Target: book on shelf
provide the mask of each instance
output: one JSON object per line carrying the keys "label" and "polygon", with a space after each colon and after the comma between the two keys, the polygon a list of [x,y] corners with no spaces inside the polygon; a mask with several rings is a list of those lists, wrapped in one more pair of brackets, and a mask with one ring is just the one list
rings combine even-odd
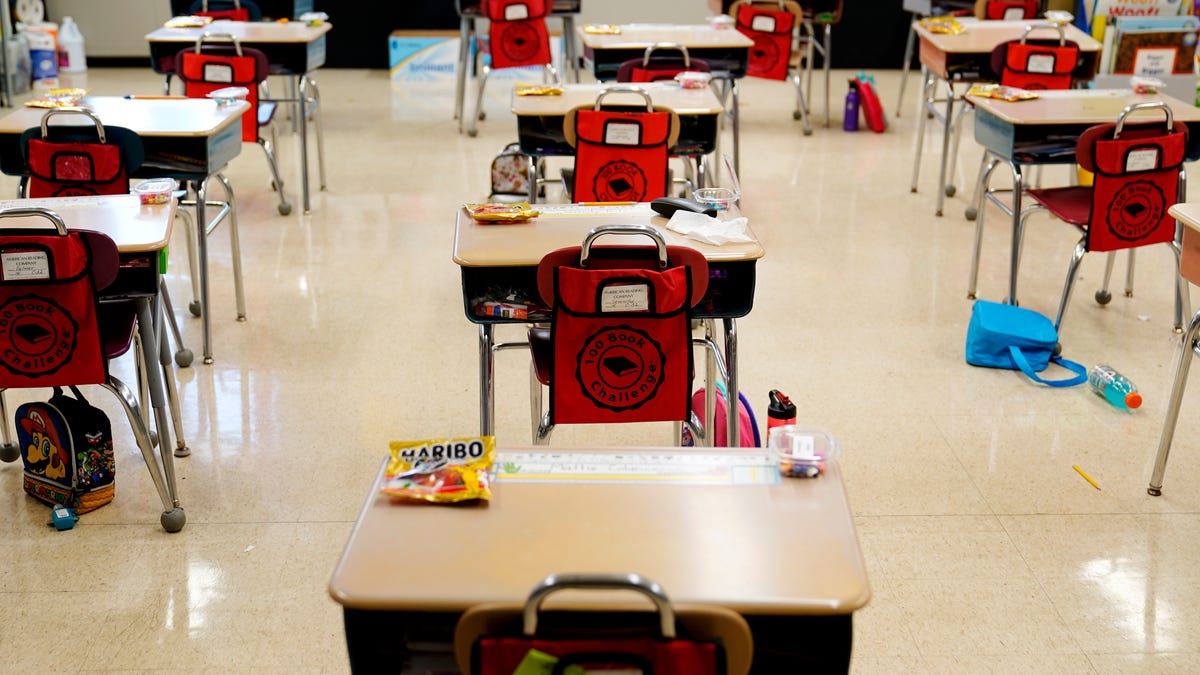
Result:
{"label": "book on shelf", "polygon": [[1193,72],[1200,18],[1185,15],[1170,17],[1124,16],[1115,18],[1106,30],[1105,43],[1112,46],[1105,53],[1110,59],[1108,73],[1159,77],[1174,74],[1188,74]]}

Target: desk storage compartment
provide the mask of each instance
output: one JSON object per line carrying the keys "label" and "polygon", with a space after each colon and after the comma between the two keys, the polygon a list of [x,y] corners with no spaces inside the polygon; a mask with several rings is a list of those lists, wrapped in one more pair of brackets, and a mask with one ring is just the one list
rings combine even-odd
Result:
{"label": "desk storage compartment", "polygon": [[[749,51],[747,47],[689,47],[688,51],[691,58],[704,60],[708,62],[715,79],[727,74],[735,78],[740,78],[746,75]],[[597,80],[616,80],[620,65],[629,60],[642,59],[645,53],[645,46],[634,48],[593,49],[584,46],[584,59],[594,64],[593,72]]]}
{"label": "desk storage compartment", "polygon": [[753,306],[756,270],[754,260],[748,261],[727,262],[709,261],[709,281],[707,291],[693,311],[694,316],[702,318],[740,318],[748,314]]}
{"label": "desk storage compartment", "polygon": [[473,323],[523,323],[549,321],[551,309],[543,303],[538,295],[536,266],[516,267],[462,267],[462,285],[464,297],[464,309],[467,319]]}
{"label": "desk storage compartment", "polygon": [[117,276],[113,283],[102,292],[103,299],[132,297],[152,295],[158,293],[158,262],[159,254],[156,250],[151,252],[127,253],[121,254]]}

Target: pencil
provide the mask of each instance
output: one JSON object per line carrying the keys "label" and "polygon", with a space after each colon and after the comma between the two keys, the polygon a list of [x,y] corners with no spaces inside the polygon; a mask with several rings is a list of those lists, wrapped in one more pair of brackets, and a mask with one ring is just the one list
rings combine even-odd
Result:
{"label": "pencil", "polygon": [[611,202],[578,202],[577,205],[584,206],[625,206],[634,205],[638,203],[633,201],[615,201]]}
{"label": "pencil", "polygon": [[1099,490],[1101,489],[1099,485],[1086,473],[1077,465],[1073,465],[1074,470],[1078,473],[1090,484],[1096,489]]}

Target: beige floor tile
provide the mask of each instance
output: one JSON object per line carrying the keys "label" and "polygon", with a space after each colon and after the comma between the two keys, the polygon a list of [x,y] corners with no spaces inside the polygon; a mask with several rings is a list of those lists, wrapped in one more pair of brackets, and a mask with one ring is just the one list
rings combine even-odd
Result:
{"label": "beige floor tile", "polygon": [[1097,654],[1088,656],[1096,672],[1105,675],[1143,673],[1149,672],[1182,675],[1200,670],[1200,654],[1163,653],[1158,654],[1109,655]]}
{"label": "beige floor tile", "polygon": [[1200,652],[1200,640],[1191,628],[1200,613],[1200,600],[1196,576],[1159,575],[1149,577],[1110,576],[1069,582],[1051,580],[1044,583],[1045,591],[1062,617],[1075,641],[1085,653],[1116,654],[1183,652],[1194,654]]}

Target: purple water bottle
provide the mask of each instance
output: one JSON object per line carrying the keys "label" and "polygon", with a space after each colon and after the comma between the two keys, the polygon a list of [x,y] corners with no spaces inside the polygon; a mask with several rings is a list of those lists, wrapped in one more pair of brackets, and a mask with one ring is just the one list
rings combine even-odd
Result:
{"label": "purple water bottle", "polygon": [[858,131],[859,108],[860,98],[857,88],[852,85],[849,90],[845,98],[845,107],[843,123],[843,127],[844,131]]}

